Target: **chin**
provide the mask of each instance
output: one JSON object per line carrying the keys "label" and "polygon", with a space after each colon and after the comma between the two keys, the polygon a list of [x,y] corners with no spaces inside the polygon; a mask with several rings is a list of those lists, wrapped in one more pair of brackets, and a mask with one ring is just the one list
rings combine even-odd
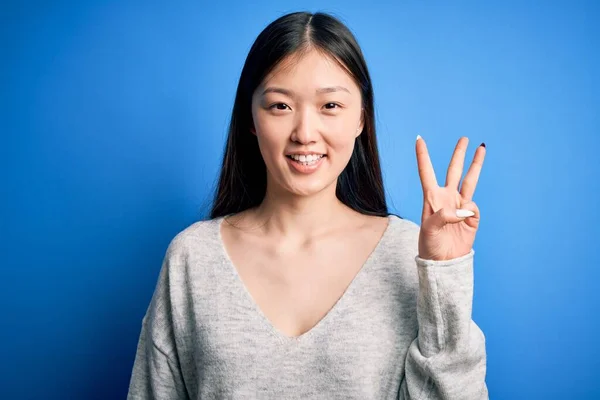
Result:
{"label": "chin", "polygon": [[325,189],[327,185],[323,184],[318,184],[315,182],[314,184],[306,185],[298,185],[288,186],[285,190],[289,193],[296,196],[306,197],[314,195],[320,192]]}
{"label": "chin", "polygon": [[[330,176],[332,171],[322,168],[314,173],[302,174],[291,171],[287,165],[280,170],[276,179],[272,179],[267,178],[268,183],[269,181],[279,188],[276,191],[284,195],[289,195],[301,197],[307,197],[315,195],[329,188],[337,182],[337,176]],[[271,175],[272,178],[275,176]]]}
{"label": "chin", "polygon": [[303,182],[299,182],[292,178],[292,181],[283,186],[283,190],[288,193],[297,196],[306,197],[315,195],[321,192],[329,187],[331,183],[326,182],[321,179],[307,179]]}

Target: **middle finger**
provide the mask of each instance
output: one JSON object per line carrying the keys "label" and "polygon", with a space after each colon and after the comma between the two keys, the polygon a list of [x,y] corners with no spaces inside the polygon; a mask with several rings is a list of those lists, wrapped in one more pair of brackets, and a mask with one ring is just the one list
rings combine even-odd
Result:
{"label": "middle finger", "polygon": [[466,137],[461,137],[458,142],[456,146],[448,168],[445,186],[457,189],[463,172],[465,155],[468,145],[469,139]]}

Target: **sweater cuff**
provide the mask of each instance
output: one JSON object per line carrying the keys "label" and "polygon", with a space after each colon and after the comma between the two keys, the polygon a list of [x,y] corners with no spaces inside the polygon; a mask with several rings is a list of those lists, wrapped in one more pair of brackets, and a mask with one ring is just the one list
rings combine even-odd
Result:
{"label": "sweater cuff", "polygon": [[453,259],[445,260],[430,260],[421,258],[417,255],[415,258],[417,265],[421,267],[451,267],[463,264],[470,261],[474,256],[474,249],[471,249],[468,253],[462,256]]}

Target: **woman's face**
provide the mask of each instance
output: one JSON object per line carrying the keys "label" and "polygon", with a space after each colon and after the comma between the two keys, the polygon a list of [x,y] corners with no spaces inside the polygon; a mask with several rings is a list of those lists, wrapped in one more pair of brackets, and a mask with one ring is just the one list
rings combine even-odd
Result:
{"label": "woman's face", "polygon": [[334,60],[315,50],[310,50],[300,57],[294,55],[282,61],[255,91],[252,100],[253,132],[257,137],[260,150],[266,165],[270,190],[279,189],[298,195],[311,195],[333,185],[348,163],[354,148],[355,139],[363,129],[361,96],[358,86],[345,70]]}

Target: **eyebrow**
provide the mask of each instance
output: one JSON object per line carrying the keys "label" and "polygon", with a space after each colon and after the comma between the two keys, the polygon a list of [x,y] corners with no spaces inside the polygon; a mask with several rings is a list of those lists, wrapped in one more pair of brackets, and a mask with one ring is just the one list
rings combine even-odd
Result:
{"label": "eyebrow", "polygon": [[[289,97],[294,97],[293,92],[289,90],[283,88],[277,87],[269,87],[264,90],[262,94],[263,96],[268,93],[278,93],[283,94]],[[348,89],[342,86],[333,86],[327,87],[317,89],[316,92],[320,94],[323,93],[330,93],[334,92],[343,91],[350,93]]]}

